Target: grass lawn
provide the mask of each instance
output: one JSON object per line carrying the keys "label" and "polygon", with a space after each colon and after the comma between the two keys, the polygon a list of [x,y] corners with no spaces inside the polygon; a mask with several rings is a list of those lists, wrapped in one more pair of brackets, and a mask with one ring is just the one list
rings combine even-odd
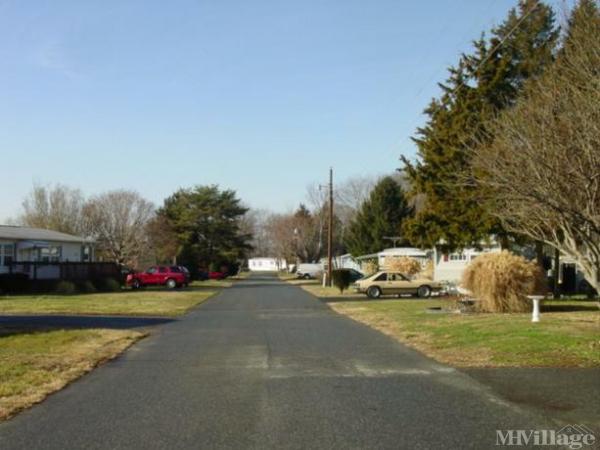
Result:
{"label": "grass lawn", "polygon": [[341,294],[339,289],[335,287],[323,287],[320,281],[314,280],[300,280],[291,282],[291,283],[299,286],[310,293],[320,298],[345,298],[366,299],[365,294],[360,294],[356,292],[350,287]]}
{"label": "grass lawn", "polygon": [[[79,314],[102,315],[131,315],[154,316],[175,316],[182,315],[191,308],[204,301],[217,292],[216,284],[221,282],[205,282],[206,284],[200,284],[201,288],[195,287],[178,290],[168,290],[164,288],[134,290],[124,290],[120,292],[73,295],[27,295],[5,296],[0,297],[0,314]],[[218,287],[227,287],[221,283]]]}
{"label": "grass lawn", "polygon": [[600,367],[600,311],[597,301],[574,300],[546,301],[543,306],[541,323],[531,324],[531,314],[465,314],[428,312],[429,307],[439,307],[446,310],[455,309],[454,299],[442,298],[437,299],[387,298],[380,300],[370,300],[350,289],[341,294],[337,288],[329,287],[323,288],[317,280],[285,280],[324,300],[334,310],[372,327],[413,347],[439,361],[459,367]]}
{"label": "grass lawn", "polygon": [[21,330],[0,329],[0,420],[5,420],[19,411],[43,400],[47,395],[58,390],[103,362],[113,358],[143,336],[140,332],[128,330],[87,329],[26,332]]}
{"label": "grass lawn", "polygon": [[439,361],[459,367],[600,367],[600,312],[598,302],[581,300],[544,301],[541,323],[531,323],[531,314],[465,314],[428,312],[429,307],[441,307],[448,310],[454,309],[454,300],[445,298],[424,300],[411,298],[371,300],[350,290],[341,294],[337,288],[324,288],[315,280],[287,280],[326,302],[333,310],[366,324],[392,337],[401,341]]}
{"label": "grass lawn", "polygon": [[442,362],[461,367],[600,367],[600,312],[596,302],[584,301],[547,301],[543,306],[541,323],[531,323],[531,314],[465,314],[428,312],[428,307],[452,308],[453,301],[446,299],[389,299],[375,300],[335,298],[330,300],[329,306],[336,311],[368,325],[409,345]]}

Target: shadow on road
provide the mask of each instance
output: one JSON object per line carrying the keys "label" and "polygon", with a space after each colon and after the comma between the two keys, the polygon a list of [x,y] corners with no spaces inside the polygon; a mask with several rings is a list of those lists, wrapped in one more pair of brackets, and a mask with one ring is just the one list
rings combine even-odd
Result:
{"label": "shadow on road", "polygon": [[26,329],[30,330],[56,328],[93,328],[126,329],[147,327],[165,324],[173,321],[174,319],[165,318],[114,316],[78,316],[56,315],[28,315],[14,316],[0,316],[0,329]]}

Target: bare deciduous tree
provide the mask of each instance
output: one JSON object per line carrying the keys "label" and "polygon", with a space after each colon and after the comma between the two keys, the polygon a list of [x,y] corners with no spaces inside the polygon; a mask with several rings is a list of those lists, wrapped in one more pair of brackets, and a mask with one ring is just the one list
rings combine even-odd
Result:
{"label": "bare deciduous tree", "polygon": [[295,231],[295,225],[293,222],[293,214],[273,214],[268,219],[266,223],[266,229],[272,241],[272,251],[274,252],[274,256],[285,259],[290,263],[295,262],[297,253],[297,237]]}
{"label": "bare deciduous tree", "polygon": [[336,199],[339,204],[345,206],[354,211],[358,211],[364,202],[369,198],[370,194],[381,177],[367,176],[355,176],[344,181],[336,188]]}
{"label": "bare deciduous tree", "polygon": [[115,190],[91,198],[85,206],[84,211],[88,233],[96,239],[98,253],[117,263],[137,267],[139,259],[149,247],[147,231],[147,226],[154,214],[154,205],[140,196],[137,192],[124,190]]}
{"label": "bare deciduous tree", "polygon": [[476,147],[473,162],[473,175],[489,198],[494,201],[496,213],[508,229],[548,244],[576,261],[582,269],[587,281],[599,292],[600,259],[600,22],[597,15],[569,30],[570,36],[556,62],[542,78],[530,84],[523,97],[513,109],[500,116],[491,129],[495,139],[492,145]]}
{"label": "bare deciduous tree", "polygon": [[83,223],[82,212],[85,201],[83,196],[80,190],[70,188],[60,184],[52,186],[35,185],[22,204],[23,211],[18,220],[20,224],[31,227],[47,229],[72,234],[79,234],[83,233]]}
{"label": "bare deciduous tree", "polygon": [[261,209],[249,209],[240,222],[240,229],[243,234],[251,235],[252,239],[251,243],[252,248],[251,255],[256,257],[275,256],[274,250],[273,241],[268,227],[272,215],[269,211]]}

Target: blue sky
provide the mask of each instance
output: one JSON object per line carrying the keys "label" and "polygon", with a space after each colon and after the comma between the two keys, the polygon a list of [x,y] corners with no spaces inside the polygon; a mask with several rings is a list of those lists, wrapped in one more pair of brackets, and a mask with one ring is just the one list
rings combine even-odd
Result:
{"label": "blue sky", "polygon": [[237,190],[241,198],[251,206],[279,210],[291,209],[304,198],[306,185],[326,179],[329,166],[335,166],[337,180],[355,175],[386,173],[397,167],[399,154],[415,155],[409,137],[423,120],[422,109],[438,91],[436,83],[445,77],[445,70],[480,32],[499,22],[516,0],[467,0],[407,1],[397,0],[207,1],[93,0],[0,1],[0,167],[2,171],[0,195],[0,222],[17,214],[22,199],[34,183],[62,183],[92,194],[116,188],[133,188],[157,204],[179,187],[214,183]]}

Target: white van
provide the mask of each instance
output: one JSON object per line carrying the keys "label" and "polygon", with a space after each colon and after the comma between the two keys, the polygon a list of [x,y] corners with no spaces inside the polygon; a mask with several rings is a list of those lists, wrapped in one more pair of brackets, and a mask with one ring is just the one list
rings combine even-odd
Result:
{"label": "white van", "polygon": [[311,279],[317,278],[323,273],[324,269],[324,265],[320,263],[307,263],[298,265],[297,274],[298,278]]}

